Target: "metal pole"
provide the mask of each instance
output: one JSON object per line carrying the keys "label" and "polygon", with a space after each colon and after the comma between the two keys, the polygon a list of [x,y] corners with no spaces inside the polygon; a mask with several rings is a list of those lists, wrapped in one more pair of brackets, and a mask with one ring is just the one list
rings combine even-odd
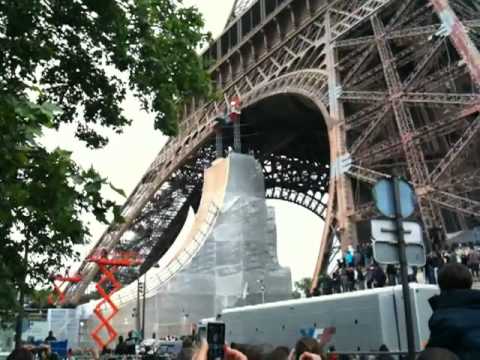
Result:
{"label": "metal pole", "polygon": [[415,348],[414,331],[412,317],[412,313],[410,297],[410,292],[408,280],[408,276],[406,254],[406,249],[401,212],[400,197],[400,186],[398,178],[394,178],[394,199],[396,218],[396,227],[398,239],[398,243],[400,266],[402,288],[406,323],[408,354],[408,360],[415,360]]}
{"label": "metal pole", "polygon": [[146,302],[146,271],[144,275],[143,288],[143,295],[142,314],[142,328],[141,333],[142,339],[145,339],[145,320]]}
{"label": "metal pole", "polygon": [[140,278],[137,281],[137,304],[135,313],[136,319],[136,328],[138,334],[140,331],[140,283],[141,285]]}

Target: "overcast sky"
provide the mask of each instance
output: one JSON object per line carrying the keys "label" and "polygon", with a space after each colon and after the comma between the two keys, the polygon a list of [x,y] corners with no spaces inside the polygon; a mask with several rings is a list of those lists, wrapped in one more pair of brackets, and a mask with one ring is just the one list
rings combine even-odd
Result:
{"label": "overcast sky", "polygon": [[[127,117],[133,119],[133,123],[121,135],[111,134],[109,144],[104,149],[92,151],[87,149],[75,139],[73,128],[66,126],[62,127],[60,132],[48,131],[45,137],[45,143],[50,147],[58,146],[72,151],[74,159],[84,167],[93,166],[102,176],[106,177],[116,186],[124,189],[127,194],[131,192],[167,140],[160,132],[153,130],[153,117],[141,110],[138,102],[130,95],[123,105],[124,112]],[[318,251],[322,227],[320,219],[306,210],[295,205],[280,201],[270,201],[276,209],[278,240],[278,250],[280,263],[291,268],[294,281],[312,275]],[[185,4],[197,6],[204,16],[207,30],[215,37],[221,33],[232,6],[234,0],[184,0]],[[90,222],[90,228],[94,243],[99,237],[106,227],[90,219],[86,219]]]}

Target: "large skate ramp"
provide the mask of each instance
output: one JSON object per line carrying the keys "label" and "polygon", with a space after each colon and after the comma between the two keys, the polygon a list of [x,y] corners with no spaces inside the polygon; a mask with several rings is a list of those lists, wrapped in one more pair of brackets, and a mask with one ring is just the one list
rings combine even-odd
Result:
{"label": "large skate ramp", "polygon": [[[212,229],[215,221],[222,207],[228,181],[228,175],[229,163],[228,159],[219,159],[214,162],[211,167],[205,170],[201,201],[193,223],[186,236],[182,236],[183,230],[179,236],[169,249],[160,260],[157,267],[147,274],[150,293],[173,277],[190,262],[202,246]],[[136,299],[136,295],[137,281],[114,295],[113,299],[120,307],[128,302]]]}
{"label": "large skate ramp", "polygon": [[[205,171],[203,190],[200,206],[190,230],[187,236],[180,236],[159,262],[159,268],[154,268],[147,274],[146,329],[146,337],[154,332],[159,336],[171,334],[179,335],[189,333],[192,325],[202,318],[211,317],[230,307],[259,303],[263,298],[267,301],[274,301],[289,298],[291,294],[291,279],[290,270],[280,266],[277,259],[275,221],[273,209],[267,207],[264,194],[264,180],[261,166],[253,157],[241,154],[233,153],[225,159],[216,160],[210,168]],[[123,334],[136,328],[135,309],[137,305],[136,282],[114,295],[120,306],[120,313],[114,319],[115,327]]]}

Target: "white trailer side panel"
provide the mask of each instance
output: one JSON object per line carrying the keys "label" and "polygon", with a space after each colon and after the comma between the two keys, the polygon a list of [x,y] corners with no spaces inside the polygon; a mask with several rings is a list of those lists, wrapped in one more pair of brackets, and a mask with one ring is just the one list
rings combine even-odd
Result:
{"label": "white trailer side panel", "polygon": [[[226,324],[226,341],[236,343],[292,347],[299,338],[304,335],[315,336],[322,333],[323,329],[334,326],[337,330],[330,345],[335,346],[336,350],[342,352],[367,351],[375,351],[384,343],[391,350],[406,350],[405,324],[401,286],[325,296],[307,299],[293,300],[225,310],[222,314],[222,319]],[[411,288],[417,348],[428,338],[428,319],[431,313],[427,300],[438,291],[436,287],[411,284]]]}

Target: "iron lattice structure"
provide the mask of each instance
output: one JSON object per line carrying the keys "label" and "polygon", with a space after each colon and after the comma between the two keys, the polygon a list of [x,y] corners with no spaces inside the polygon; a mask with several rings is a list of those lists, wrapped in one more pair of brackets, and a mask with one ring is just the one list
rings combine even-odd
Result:
{"label": "iron lattice structure", "polygon": [[[472,0],[338,0],[261,0],[254,3],[238,1],[223,35],[203,54],[215,64],[209,69],[216,86],[228,100],[238,96],[242,99],[243,150],[253,152],[262,162],[266,178],[266,193],[268,197],[290,201],[306,207],[325,219],[315,278],[326,267],[335,234],[344,248],[369,238],[365,223],[375,214],[369,189],[377,179],[387,176],[403,176],[411,182],[419,199],[417,218],[422,222],[430,244],[441,245],[446,232],[466,229],[478,223],[480,216],[480,140],[480,56],[477,48],[480,41],[480,3]],[[203,168],[212,161],[215,118],[224,111],[224,100],[211,101],[195,98],[186,104],[181,114],[179,135],[165,145],[123,207],[124,223],[111,225],[95,246],[112,249],[120,245],[135,247],[148,254],[144,271],[165,252],[180,229],[190,206],[198,206]],[[80,270],[84,281],[69,290],[72,301],[77,300],[96,273],[96,267],[84,263]],[[136,244],[126,234],[133,231],[138,233]],[[232,132],[227,128],[224,133],[227,146]]]}

